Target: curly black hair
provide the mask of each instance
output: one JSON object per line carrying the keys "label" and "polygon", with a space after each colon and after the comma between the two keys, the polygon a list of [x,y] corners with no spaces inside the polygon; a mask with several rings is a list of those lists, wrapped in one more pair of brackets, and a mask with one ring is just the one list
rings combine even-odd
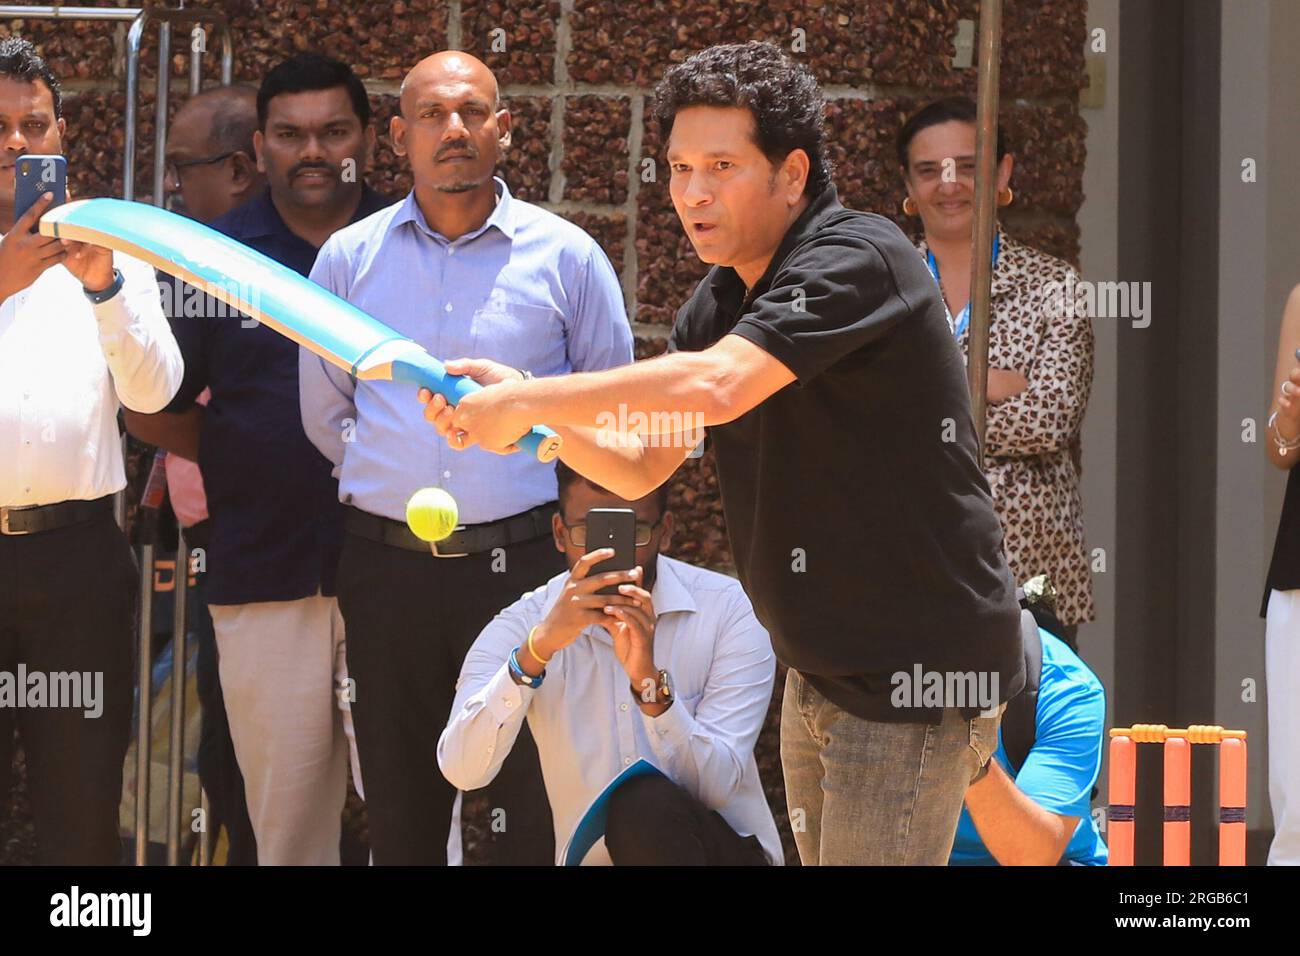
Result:
{"label": "curly black hair", "polygon": [[58,80],[31,42],[20,37],[12,36],[0,41],[0,76],[28,83],[35,83],[38,79],[45,84],[51,93],[56,119],[62,117],[62,93]]}
{"label": "curly black hair", "polygon": [[811,162],[804,194],[816,197],[831,183],[833,167],[827,155],[823,91],[811,71],[769,42],[752,41],[742,44],[715,45],[697,53],[668,70],[654,92],[654,114],[666,141],[679,111],[692,106],[738,107],[749,110],[755,120],[755,143],[775,167],[795,149],[803,149]]}

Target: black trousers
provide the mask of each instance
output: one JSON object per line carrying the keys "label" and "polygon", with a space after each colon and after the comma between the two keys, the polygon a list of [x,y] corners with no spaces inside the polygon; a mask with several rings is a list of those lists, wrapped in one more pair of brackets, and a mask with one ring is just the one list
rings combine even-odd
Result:
{"label": "black trousers", "polygon": [[[117,865],[123,857],[118,825],[125,755],[130,741],[133,700],[135,616],[138,602],[138,567],[127,540],[109,514],[83,523],[32,535],[0,536],[0,668],[16,681],[20,663],[28,674],[85,673],[102,675],[99,717],[87,716],[86,707],[0,707],[0,739],[10,743],[15,728],[26,755],[28,792],[35,825],[38,864],[77,865]],[[8,800],[9,788],[5,787],[0,799]]]}
{"label": "black trousers", "polygon": [[[345,623],[349,677],[354,681],[356,698],[352,705],[373,859],[377,865],[445,865],[448,830],[456,791],[437,768],[436,744],[449,719],[460,669],[469,647],[496,613],[564,569],[563,557],[549,536],[507,548],[503,570],[494,570],[491,552],[460,558],[442,558],[385,545],[347,533],[338,570],[338,599]],[[503,832],[493,833],[493,862],[520,865],[553,865],[555,849],[551,816],[534,744],[525,724],[498,776],[486,790],[497,819],[504,824]]]}
{"label": "black trousers", "polygon": [[692,795],[666,777],[647,775],[634,778],[618,788],[610,799],[605,838],[606,848],[614,865],[685,865],[757,866],[770,864],[756,836],[740,837],[716,811],[709,810]]}
{"label": "black trousers", "polygon": [[188,597],[187,611],[190,617],[190,635],[197,640],[196,677],[197,691],[201,707],[201,719],[197,761],[200,782],[209,799],[210,814],[207,824],[214,846],[222,828],[226,829],[228,844],[226,865],[257,865],[256,842],[248,812],[243,779],[235,756],[219,678],[217,650],[213,625],[206,601],[205,574],[199,573]]}

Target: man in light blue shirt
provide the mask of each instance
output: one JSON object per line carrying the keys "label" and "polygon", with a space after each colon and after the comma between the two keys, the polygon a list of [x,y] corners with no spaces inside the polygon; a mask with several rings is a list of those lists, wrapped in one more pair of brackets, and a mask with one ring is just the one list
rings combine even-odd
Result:
{"label": "man in light blue shirt", "polygon": [[[543,765],[561,853],[555,862],[631,865],[779,865],[784,861],[780,838],[760,780],[753,750],[771,703],[775,661],[770,642],[738,580],[667,557],[675,526],[666,484],[637,501],[624,500],[558,464],[559,507],[552,520],[555,545],[569,568],[502,610],[476,639],[466,658],[451,719],[439,742],[438,763],[447,778],[463,788],[477,788],[492,780],[526,723],[534,737]],[[593,567],[603,559],[588,525],[594,509],[630,509],[636,514],[635,571],[599,573]],[[604,831],[597,827],[588,840],[574,839],[597,796],[622,777],[608,803]],[[619,593],[602,596],[605,607],[591,607],[591,596],[608,581]]]}
{"label": "man in light blue shirt", "polygon": [[[430,434],[414,389],[399,383],[356,380],[304,350],[300,367],[301,412],[308,437],[335,466],[345,510],[345,539],[338,575],[339,600],[347,632],[348,672],[355,683],[352,707],[376,864],[444,863],[454,791],[437,770],[434,752],[454,700],[454,685],[467,648],[496,612],[564,566],[549,539],[557,491],[553,468],[525,455],[497,456],[476,448],[459,454]],[[574,224],[512,196],[493,174],[500,152],[510,145],[510,113],[499,105],[496,81],[481,61],[451,50],[424,59],[405,78],[390,132],[396,152],[409,158],[416,186],[404,201],[338,232],[322,247],[310,277],[428,349],[435,357],[486,356],[539,377],[612,367],[632,361],[632,339],[617,274],[594,240]],[[550,863],[554,854],[552,829],[531,739],[517,744],[491,793],[498,862]],[[461,528],[433,548],[413,536],[405,524],[405,505],[414,490],[438,484],[457,499]]]}

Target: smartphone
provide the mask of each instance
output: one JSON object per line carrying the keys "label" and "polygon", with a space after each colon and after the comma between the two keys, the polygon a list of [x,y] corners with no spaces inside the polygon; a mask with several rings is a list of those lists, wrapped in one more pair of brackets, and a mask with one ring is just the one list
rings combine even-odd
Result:
{"label": "smartphone", "polygon": [[61,155],[23,155],[18,157],[15,168],[16,174],[14,219],[18,219],[28,211],[42,195],[48,192],[53,194],[54,198],[48,209],[66,202],[66,158]]}
{"label": "smartphone", "polygon": [[[599,563],[592,568],[591,575],[621,570],[629,570],[636,567],[636,513],[631,509],[601,509],[590,509],[586,516],[586,552],[590,553],[603,548],[614,548],[614,556]],[[618,585],[613,585],[599,589],[596,593],[606,595],[618,595]]]}

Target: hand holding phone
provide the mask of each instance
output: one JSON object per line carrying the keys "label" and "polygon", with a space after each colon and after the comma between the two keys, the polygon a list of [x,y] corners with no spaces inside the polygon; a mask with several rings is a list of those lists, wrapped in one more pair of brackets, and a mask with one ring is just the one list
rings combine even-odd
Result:
{"label": "hand holding phone", "polygon": [[50,203],[50,198],[39,201],[16,220],[13,227],[0,240],[0,302],[30,286],[50,267],[67,259],[67,251],[60,240],[40,235],[35,229],[36,221]]}
{"label": "hand holding phone", "polygon": [[[613,557],[599,563],[592,569],[591,574],[621,570],[630,570],[636,566],[636,512],[631,509],[601,509],[589,510],[586,517],[586,552],[590,553],[603,548],[613,548],[616,553]],[[599,589],[596,593],[604,595],[618,595],[617,585]]]}
{"label": "hand holding phone", "polygon": [[[61,204],[67,200],[66,175],[66,158],[61,155],[22,155],[17,158],[15,168],[15,221],[37,204],[37,200],[46,195],[52,196],[53,200],[47,200],[38,216],[48,209]],[[36,232],[36,226],[34,222],[31,231]]]}

